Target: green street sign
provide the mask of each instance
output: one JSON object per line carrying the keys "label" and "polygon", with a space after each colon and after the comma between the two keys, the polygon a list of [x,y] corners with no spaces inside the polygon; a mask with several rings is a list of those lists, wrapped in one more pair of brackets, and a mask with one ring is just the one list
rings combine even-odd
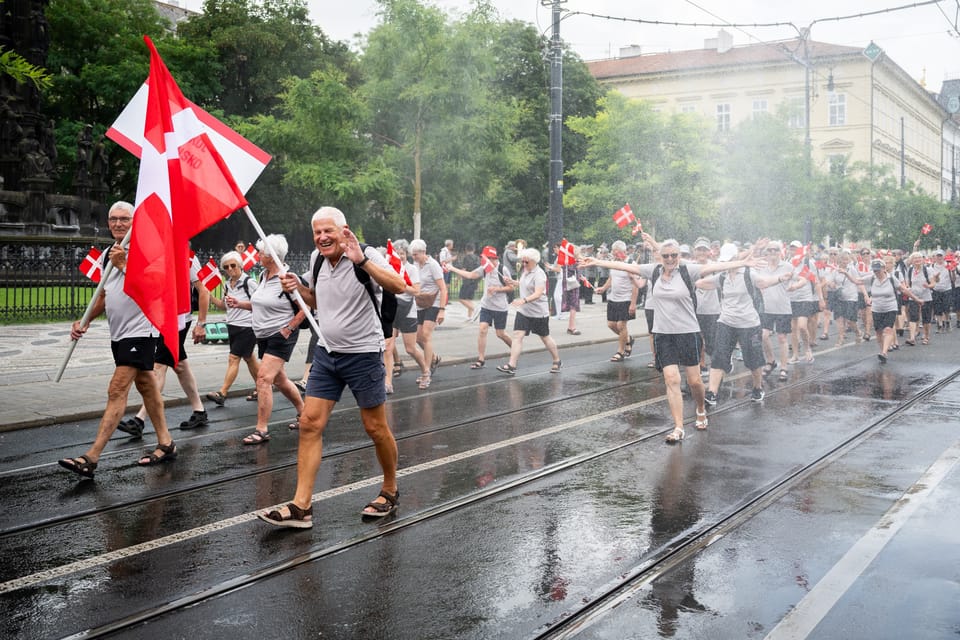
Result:
{"label": "green street sign", "polygon": [[871,41],[871,42],[863,51],[863,55],[868,58],[871,62],[875,62],[883,52],[883,51],[878,45]]}

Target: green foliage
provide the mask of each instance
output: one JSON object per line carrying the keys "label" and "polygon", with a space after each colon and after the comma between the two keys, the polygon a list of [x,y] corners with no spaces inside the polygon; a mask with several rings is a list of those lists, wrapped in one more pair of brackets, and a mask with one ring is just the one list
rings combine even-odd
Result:
{"label": "green foliage", "polygon": [[49,72],[30,63],[15,51],[6,50],[0,45],[0,75],[6,75],[11,77],[19,84],[30,82],[38,89],[49,89],[52,84]]}

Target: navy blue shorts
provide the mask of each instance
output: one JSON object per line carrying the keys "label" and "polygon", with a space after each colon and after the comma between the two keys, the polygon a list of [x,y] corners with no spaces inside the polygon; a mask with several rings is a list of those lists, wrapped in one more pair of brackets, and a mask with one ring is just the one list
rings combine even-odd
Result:
{"label": "navy blue shorts", "polygon": [[158,337],[140,337],[138,338],[129,338],[111,342],[111,348],[116,366],[125,366],[147,371],[153,371],[157,345],[162,339]]}
{"label": "navy blue shorts", "polygon": [[501,330],[505,329],[507,320],[508,312],[506,311],[494,311],[481,307],[479,318],[479,323],[481,324],[485,323],[495,328],[495,330]]}
{"label": "navy blue shorts", "polygon": [[382,352],[352,353],[329,352],[325,348],[317,346],[306,388],[306,395],[336,402],[340,400],[344,387],[349,386],[360,408],[373,408],[386,403],[385,371]]}

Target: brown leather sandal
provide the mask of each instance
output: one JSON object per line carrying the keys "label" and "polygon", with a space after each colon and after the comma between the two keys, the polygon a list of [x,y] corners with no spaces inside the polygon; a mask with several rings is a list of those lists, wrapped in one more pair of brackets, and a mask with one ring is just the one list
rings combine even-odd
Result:
{"label": "brown leather sandal", "polygon": [[158,456],[153,450],[141,457],[138,461],[138,466],[148,466],[158,464],[165,462],[170,462],[176,459],[178,452],[175,443],[172,441],[166,445],[158,444],[155,450],[160,450],[163,454]]}
{"label": "brown leather sandal", "polygon": [[[380,518],[393,514],[398,508],[398,500],[400,495],[399,490],[394,494],[390,494],[382,489],[377,497],[384,497],[385,502],[380,502],[372,501],[365,506],[361,513],[365,517]],[[367,511],[367,509],[373,509],[373,511]]]}

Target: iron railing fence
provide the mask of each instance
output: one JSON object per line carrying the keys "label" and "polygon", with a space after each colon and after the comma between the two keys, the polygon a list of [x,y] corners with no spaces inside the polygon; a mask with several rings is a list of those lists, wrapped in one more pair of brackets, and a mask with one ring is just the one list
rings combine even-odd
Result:
{"label": "iron railing fence", "polygon": [[[91,248],[90,243],[60,241],[54,244],[41,244],[34,242],[0,241],[0,324],[9,324],[80,319],[97,285],[78,269]],[[310,251],[291,251],[286,258],[292,271],[303,274],[309,268]],[[212,257],[217,264],[223,252],[202,249],[195,250],[202,263]],[[460,279],[454,273],[449,286],[451,300],[456,300],[460,286]],[[96,246],[103,251],[110,245],[102,241]],[[212,292],[217,297],[222,297],[222,286]]]}

